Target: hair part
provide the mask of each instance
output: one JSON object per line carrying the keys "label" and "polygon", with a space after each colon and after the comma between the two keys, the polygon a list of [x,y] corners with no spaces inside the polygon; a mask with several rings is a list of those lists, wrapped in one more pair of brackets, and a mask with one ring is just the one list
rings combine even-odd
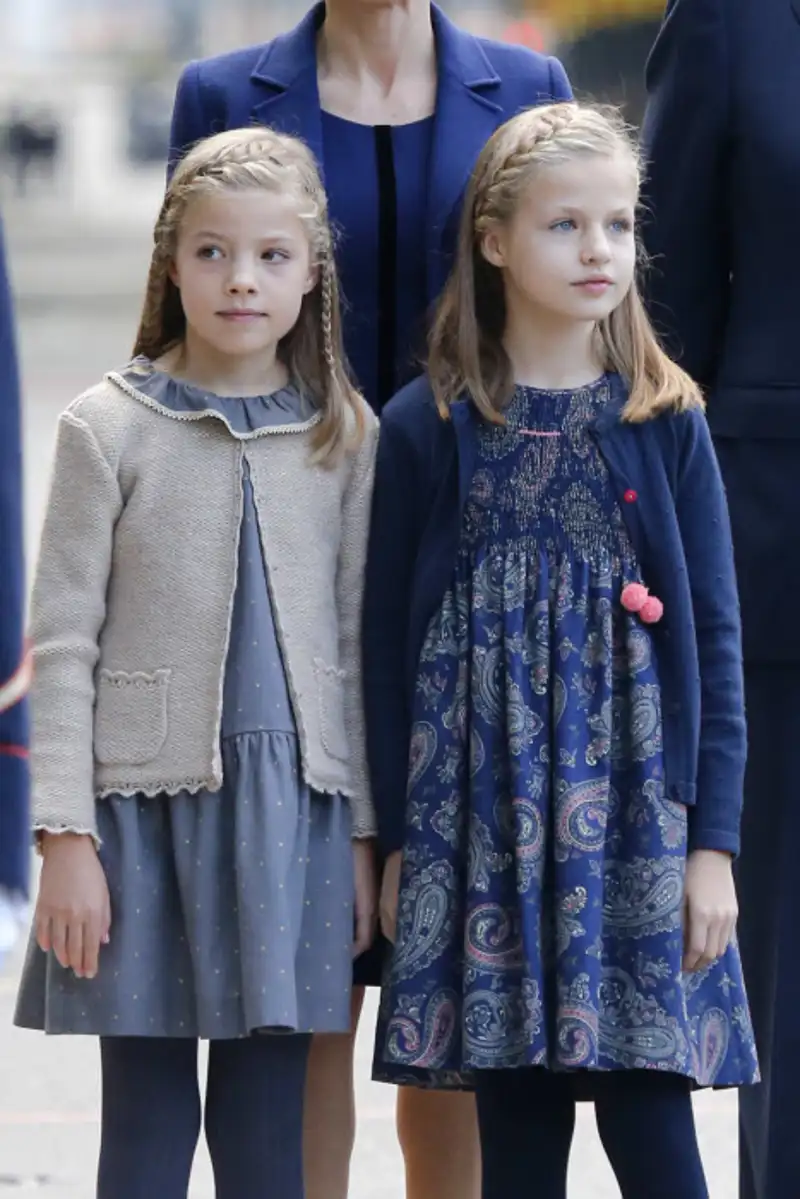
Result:
{"label": "hair part", "polygon": [[154,246],[141,318],[133,353],[155,360],[183,343],[186,333],[186,321],[179,290],[171,276],[181,229],[188,208],[197,198],[228,191],[261,190],[293,198],[308,237],[312,265],[317,269],[318,279],[312,290],[304,297],[297,323],[278,345],[278,355],[296,386],[312,397],[323,416],[313,432],[313,460],[333,465],[345,450],[359,446],[365,429],[364,402],[349,378],[343,346],[339,289],[325,191],[311,151],[299,140],[263,126],[222,132],[196,144],[178,164],[170,181],[154,230]]}
{"label": "hair part", "polygon": [[[482,248],[485,235],[491,228],[510,222],[534,174],[548,165],[565,163],[580,155],[629,156],[639,188],[642,176],[641,156],[634,136],[617,109],[566,102],[531,108],[510,119],[494,133],[479,157],[467,191],[460,226],[455,266],[436,311],[429,341],[428,371],[439,411],[446,418],[450,405],[466,393],[489,422],[503,423],[502,413],[515,388],[512,367],[503,344],[506,321],[505,291],[502,270],[487,261]],[[626,379],[630,394],[622,414],[624,421],[643,422],[666,410],[678,411],[703,404],[698,386],[661,348],[634,280],[622,303],[596,326],[597,348],[605,369],[616,371]],[[643,248],[637,245],[640,270],[645,264]]]}

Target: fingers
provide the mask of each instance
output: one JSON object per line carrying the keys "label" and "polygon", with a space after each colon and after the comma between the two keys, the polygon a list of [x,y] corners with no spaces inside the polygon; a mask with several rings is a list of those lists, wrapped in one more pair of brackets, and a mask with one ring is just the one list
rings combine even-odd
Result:
{"label": "fingers", "polygon": [[50,918],[52,951],[58,962],[63,968],[68,969],[70,965],[67,946],[67,940],[68,920],[60,913],[54,913]]}
{"label": "fingers", "polygon": [[728,914],[709,914],[689,909],[685,937],[683,967],[685,972],[696,972],[707,968],[722,957],[726,951],[732,939],[735,927],[735,918]]}
{"label": "fingers", "polygon": [[98,970],[100,947],[102,939],[102,927],[100,918],[91,918],[83,927],[83,951],[81,968],[75,972],[81,977],[92,979],[96,976]]}
{"label": "fingers", "polygon": [[83,977],[85,933],[85,924],[80,918],[71,920],[67,923],[66,938],[67,963],[78,978]]}

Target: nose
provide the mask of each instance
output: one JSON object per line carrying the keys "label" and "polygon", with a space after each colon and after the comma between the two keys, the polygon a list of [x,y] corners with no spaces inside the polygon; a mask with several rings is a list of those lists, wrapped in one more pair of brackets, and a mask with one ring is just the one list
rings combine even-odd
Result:
{"label": "nose", "polygon": [[253,262],[249,257],[241,256],[231,261],[231,268],[225,287],[229,295],[252,295],[257,291],[257,287]]}
{"label": "nose", "polygon": [[596,226],[588,230],[582,249],[582,260],[587,265],[595,265],[608,262],[610,257],[610,249],[608,239],[602,226]]}

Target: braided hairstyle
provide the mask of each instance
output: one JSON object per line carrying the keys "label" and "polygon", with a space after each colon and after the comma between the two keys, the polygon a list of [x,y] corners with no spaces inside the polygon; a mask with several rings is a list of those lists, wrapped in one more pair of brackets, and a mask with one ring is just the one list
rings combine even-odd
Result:
{"label": "braided hairstyle", "polygon": [[356,448],[364,432],[364,402],[350,381],[344,356],[338,282],[325,191],[312,154],[301,141],[267,127],[253,127],[220,133],[198,143],[178,164],[167,190],[154,230],[154,247],[134,353],[155,360],[182,344],[187,327],[179,290],[170,276],[181,228],[188,208],[198,197],[230,190],[265,190],[293,197],[308,237],[312,262],[319,272],[315,287],[304,297],[298,321],[277,349],[294,383],[312,397],[323,416],[314,431],[314,460],[333,465],[346,448]]}
{"label": "braided hairstyle", "polygon": [[[465,196],[455,266],[435,314],[429,344],[429,374],[440,412],[447,417],[450,404],[467,393],[487,420],[500,424],[514,385],[511,365],[503,345],[506,317],[505,284],[502,270],[488,262],[482,250],[487,232],[511,220],[529,183],[540,169],[590,155],[629,156],[639,187],[642,179],[642,163],[635,137],[616,109],[565,102],[528,109],[508,121],[494,133],[479,157]],[[697,386],[660,348],[635,282],[619,306],[596,326],[599,355],[606,369],[618,371],[626,380],[630,394],[623,416],[630,421],[643,421],[668,408],[678,410],[701,403]],[[638,246],[640,266],[644,264],[642,245]]]}

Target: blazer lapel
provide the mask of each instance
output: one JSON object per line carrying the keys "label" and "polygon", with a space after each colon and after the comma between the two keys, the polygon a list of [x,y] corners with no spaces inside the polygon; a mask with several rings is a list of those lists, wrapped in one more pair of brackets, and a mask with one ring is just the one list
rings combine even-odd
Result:
{"label": "blazer lapel", "polygon": [[488,139],[502,121],[503,110],[494,97],[501,82],[476,38],[454,26],[436,5],[432,5],[432,17],[436,41],[439,78],[433,137],[427,228],[428,291],[431,300],[440,293],[449,265],[449,257],[442,252],[442,239],[450,217],[464,191],[478,155]]}
{"label": "blazer lapel", "polygon": [[317,77],[316,43],[317,33],[324,17],[324,3],[318,3],[292,31],[275,39],[268,47],[252,73],[251,80],[264,87],[265,95],[252,109],[252,122],[271,126],[281,131],[301,138],[313,152],[324,178],[322,127]]}

